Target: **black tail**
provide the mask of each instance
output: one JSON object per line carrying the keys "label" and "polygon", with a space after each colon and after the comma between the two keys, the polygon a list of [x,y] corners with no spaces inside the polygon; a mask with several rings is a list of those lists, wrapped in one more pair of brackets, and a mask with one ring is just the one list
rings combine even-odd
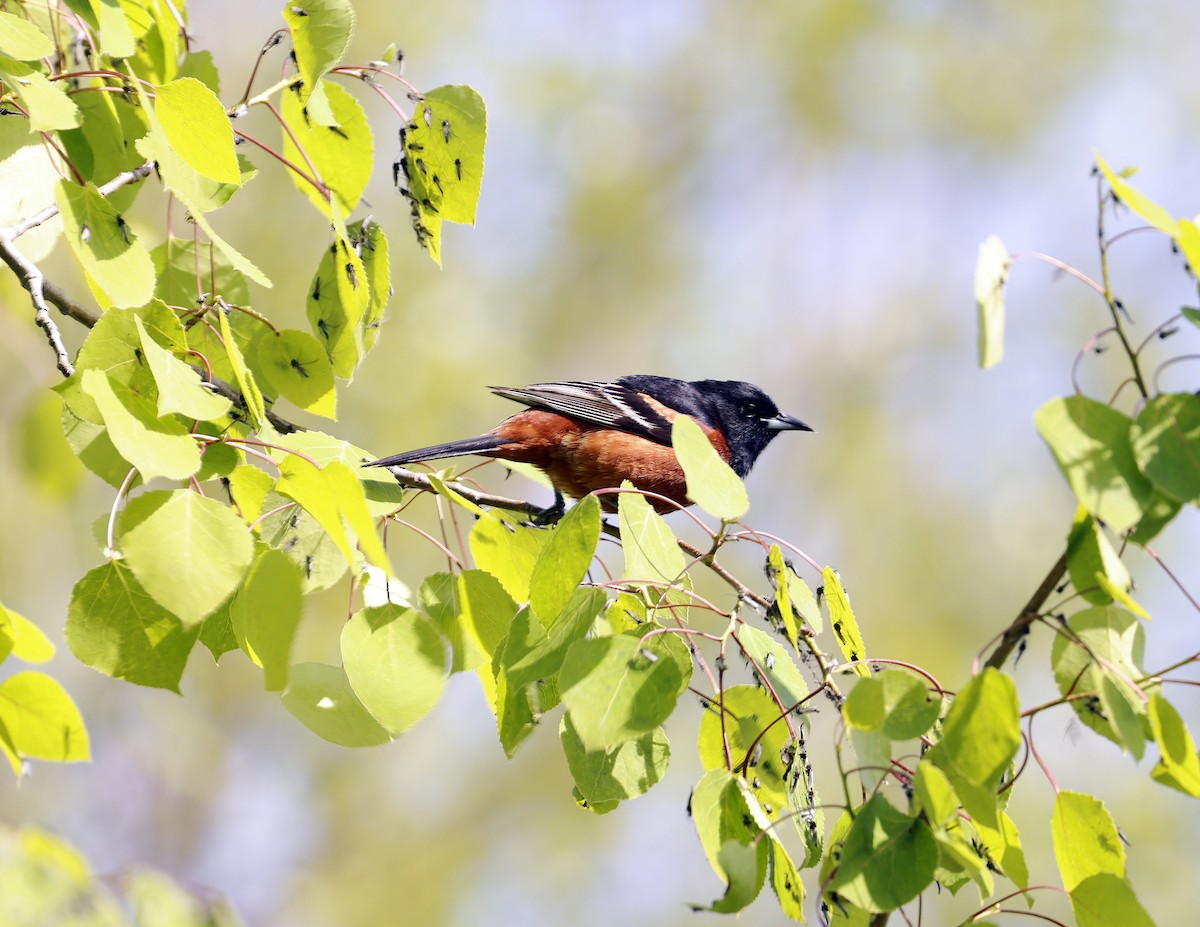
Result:
{"label": "black tail", "polygon": [[475,454],[485,454],[503,445],[505,441],[492,433],[476,437],[412,450],[376,460],[364,466],[402,466],[412,463],[451,457]]}

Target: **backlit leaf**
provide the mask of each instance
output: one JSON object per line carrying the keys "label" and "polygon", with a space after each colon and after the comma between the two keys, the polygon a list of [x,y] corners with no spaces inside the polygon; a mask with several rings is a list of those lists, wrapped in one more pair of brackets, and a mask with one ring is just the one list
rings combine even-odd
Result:
{"label": "backlit leaf", "polygon": [[348,0],[286,0],[282,14],[290,30],[298,69],[304,83],[303,98],[307,99],[320,77],[339,62],[347,50],[354,30],[355,18],[354,10]]}
{"label": "backlit leaf", "polygon": [[853,669],[856,674],[863,677],[871,675],[871,668],[862,662],[866,659],[865,645],[846,592],[841,584],[839,574],[831,567],[826,567],[822,572],[824,587],[824,600],[829,611],[830,624],[840,649],[848,661],[857,662]]}
{"label": "backlit leaf", "polygon": [[123,561],[113,559],[92,569],[75,585],[66,621],[66,639],[71,652],[82,662],[105,674],[141,685],[158,687],[176,691],[199,627],[185,628],[177,616],[166,610],[146,592]]}
{"label": "backlit leaf", "polygon": [[446,640],[431,620],[420,612],[394,605],[359,610],[344,626],[341,637],[341,648],[347,676],[353,689],[369,713],[391,734],[401,733],[426,714],[439,700],[448,675]]}
{"label": "backlit leaf", "polygon": [[199,448],[183,423],[175,418],[160,419],[150,401],[134,393],[123,391],[118,394],[107,374],[90,368],[82,373],[83,391],[96,403],[107,427],[108,435],[117,451],[136,468],[145,481],[158,476],[182,480],[196,472],[200,465]]}
{"label": "backlit leaf", "polygon": [[29,671],[17,673],[0,682],[0,724],[7,733],[9,742],[20,757],[65,762],[86,761],[90,759],[89,739],[83,720],[74,702],[64,688],[53,678],[41,672]]}
{"label": "backlit leaf", "polygon": [[253,556],[253,544],[244,523],[226,506],[189,490],[151,491],[129,501],[119,523],[121,532],[118,544],[128,565],[146,591],[191,629],[226,599],[239,585]]}
{"label": "backlit leaf", "polygon": [[154,268],[148,252],[140,243],[130,225],[93,185],[82,186],[64,179],[56,188],[55,199],[61,214],[66,241],[85,271],[105,293],[109,305],[118,307],[141,306],[150,300],[154,286]]}
{"label": "backlit leaf", "polygon": [[1141,470],[1159,490],[1176,500],[1185,503],[1200,504],[1200,397],[1192,393],[1159,394],[1146,402],[1132,427],[1131,436],[1134,456]]}
{"label": "backlit leaf", "polygon": [[54,42],[32,22],[7,12],[0,12],[0,54],[19,61],[32,61],[52,55],[55,50]]}
{"label": "backlit leaf", "polygon": [[255,663],[263,668],[265,688],[269,691],[282,691],[288,684],[291,648],[301,615],[302,595],[300,574],[295,564],[281,551],[267,547],[257,557],[247,572],[231,606],[232,628],[239,644]]}
{"label": "backlit leaf", "polygon": [[281,699],[286,709],[303,724],[323,739],[340,746],[355,747],[373,746],[389,742],[393,737],[364,707],[352,689],[343,668],[320,663],[306,662],[292,667],[287,688],[282,694]]}
{"label": "backlit leaf", "polygon": [[1130,441],[1131,420],[1121,412],[1087,397],[1077,395],[1048,401],[1035,413],[1035,425],[1056,459],[1075,495],[1091,514],[1120,534],[1137,523],[1151,494],[1151,484],[1138,469]]}
{"label": "backlit leaf", "polygon": [[547,628],[551,626],[586,575],[594,556],[601,530],[600,507],[596,497],[589,495],[579,501],[555,526],[534,565],[530,579],[530,602],[538,618]]}
{"label": "backlit leaf", "polygon": [[354,96],[337,84],[326,82],[323,88],[336,121],[336,125],[323,125],[313,121],[305,111],[302,101],[303,92],[285,91],[280,106],[286,128],[282,136],[282,155],[310,176],[304,178],[294,171],[288,171],[294,183],[324,216],[331,216],[329,199],[311,181],[323,183],[333,196],[338,215],[345,216],[357,208],[373,170],[373,143],[371,131],[364,111]]}
{"label": "backlit leaf", "polygon": [[749,508],[749,499],[742,481],[728,464],[724,461],[696,422],[688,416],[681,415],[674,420],[672,428],[672,446],[686,476],[688,498],[707,512],[725,521],[734,521],[745,515]]}
{"label": "backlit leaf", "polygon": [[1005,315],[1004,292],[1012,260],[998,236],[991,235],[980,246],[975,271],[975,297],[977,309],[978,344],[978,363],[981,368],[989,368],[999,363],[1003,356],[1003,347]]}
{"label": "backlit leaf", "polygon": [[647,638],[627,635],[576,641],[568,651],[560,673],[562,696],[582,743],[590,750],[605,750],[654,730],[671,714],[690,677],[681,673],[679,666],[667,653],[666,634]]}
{"label": "backlit leaf", "polygon": [[330,418],[336,418],[336,395],[333,370],[322,346],[311,334],[297,330],[283,330],[263,336],[258,342],[258,363],[269,387],[304,410]]}
{"label": "backlit leaf", "polygon": [[155,114],[172,149],[196,172],[220,183],[241,184],[241,174],[234,148],[234,138],[229,119],[215,93],[199,80],[185,77],[158,86],[155,91]]}

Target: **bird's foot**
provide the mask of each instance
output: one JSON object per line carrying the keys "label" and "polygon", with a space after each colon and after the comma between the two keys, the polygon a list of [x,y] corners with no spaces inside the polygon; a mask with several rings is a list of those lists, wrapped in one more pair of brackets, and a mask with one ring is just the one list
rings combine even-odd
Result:
{"label": "bird's foot", "polygon": [[536,527],[548,527],[557,523],[565,513],[565,500],[562,494],[556,491],[554,502],[549,506],[534,513],[532,519],[532,524]]}

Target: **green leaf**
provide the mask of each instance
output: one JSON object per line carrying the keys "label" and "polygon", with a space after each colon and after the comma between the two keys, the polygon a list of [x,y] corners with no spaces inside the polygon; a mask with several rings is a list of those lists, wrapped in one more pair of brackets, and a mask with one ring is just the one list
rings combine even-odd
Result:
{"label": "green leaf", "polygon": [[306,594],[330,588],[346,573],[350,565],[345,556],[318,520],[313,515],[286,497],[271,490],[262,500],[263,515],[258,527],[260,539],[279,549],[295,562],[303,577],[303,588]]}
{"label": "green leaf", "polygon": [[54,656],[55,646],[39,627],[19,613],[0,604],[0,625],[7,640],[8,651],[0,656],[0,662],[9,655],[28,663],[44,663]]}
{"label": "green leaf", "polygon": [[1099,677],[1099,698],[1101,708],[1117,735],[1117,740],[1123,750],[1128,749],[1135,759],[1140,760],[1144,753],[1147,736],[1145,732],[1147,708],[1124,681],[1119,682],[1108,672]]}
{"label": "green leaf", "polygon": [[1003,356],[1005,315],[1004,292],[1012,260],[1003,243],[997,236],[991,235],[980,246],[975,271],[975,297],[977,308],[978,346],[978,362],[980,367],[986,369],[999,363]]}
{"label": "green leaf", "polygon": [[1125,880],[1108,873],[1100,873],[1084,880],[1070,894],[1072,908],[1078,927],[1154,927],[1154,922],[1140,904],[1133,890]]}
{"label": "green leaf", "polygon": [[876,679],[867,678],[857,682],[842,706],[843,716],[847,725],[855,729],[867,731],[877,731],[882,727],[884,716],[884,698],[883,687]]}
{"label": "green leaf", "polygon": [[[629,579],[666,583],[682,582],[687,564],[674,534],[661,516],[657,514],[644,497],[636,492],[624,492],[619,495],[618,510],[621,528],[621,541],[625,559],[624,576]],[[624,481],[621,488],[628,490],[634,489],[632,483]]]}
{"label": "green leaf", "polygon": [[121,533],[119,544],[126,564],[146,591],[160,604],[178,617],[186,628],[191,629],[213,611],[237,588],[253,558],[253,542],[242,521],[226,506],[189,490],[151,491],[129,501],[119,523]]}
{"label": "green leaf", "polygon": [[[112,443],[108,430],[101,425],[82,419],[64,404],[62,412],[62,425],[65,438],[72,451],[87,468],[110,484],[114,488],[120,487],[131,468],[130,463],[123,458]],[[135,475],[131,486],[136,487],[143,481]]]}
{"label": "green leaf", "polygon": [[938,850],[929,826],[925,821],[905,815],[896,809],[880,794],[875,794],[856,814],[841,850],[840,862],[828,886],[857,907],[874,912],[891,911],[915,898],[932,882],[938,859]]}
{"label": "green leaf", "polygon": [[727,882],[726,893],[707,909],[719,913],[734,913],[742,910],[756,899],[765,880],[767,867],[767,843],[745,844],[731,839],[723,844],[718,854],[718,862],[722,873]]}
{"label": "green leaf", "polygon": [[381,329],[384,314],[391,291],[391,279],[389,261],[389,243],[381,226],[368,218],[351,224],[347,228],[352,246],[362,261],[369,292],[369,303],[360,323],[362,330],[361,339],[363,356],[372,349],[377,342]]}
{"label": "green leaf", "polygon": [[646,792],[662,778],[668,765],[670,750],[666,735],[661,727],[609,750],[587,750],[574,728],[570,715],[564,715],[560,724],[560,738],[571,774],[582,796],[591,805],[634,798]]}
{"label": "green leaf", "polygon": [[1153,780],[1200,799],[1200,761],[1195,744],[1183,720],[1173,706],[1156,691],[1150,695],[1149,718],[1154,738],[1161,752],[1161,758],[1151,773]]}
{"label": "green leaf", "polygon": [[990,858],[1003,874],[1019,887],[1024,888],[1029,885],[1029,873],[1016,826],[1004,810],[996,810],[994,826],[985,816],[974,819],[973,823],[982,840]]}
{"label": "green leaf", "polygon": [[997,813],[995,792],[1021,743],[1018,695],[1011,677],[989,667],[969,682],[956,696],[943,723],[942,739],[926,756],[948,775],[969,814],[983,820],[995,820]]}
{"label": "green leaf", "polygon": [[593,559],[601,530],[600,506],[596,497],[588,495],[578,502],[555,527],[534,565],[530,579],[530,603],[540,621],[549,629],[586,575]]}
{"label": "green leaf", "polygon": [[769,550],[767,567],[768,575],[775,589],[775,599],[768,617],[773,623],[781,623],[793,648],[798,646],[797,630],[795,618],[798,611],[792,602],[791,591],[791,580],[796,579],[812,603],[812,611],[819,614],[811,595],[807,588],[788,566],[778,545],[773,544]]}
{"label": "green leaf", "polygon": [[690,677],[683,674],[677,662],[669,656],[665,633],[648,638],[627,635],[576,641],[568,651],[560,672],[560,685],[563,698],[582,743],[590,750],[605,750],[654,730],[671,714]]}
{"label": "green leaf", "polygon": [[223,312],[217,312],[219,326],[227,357],[251,420],[251,425],[257,430],[262,428],[267,422],[265,404],[261,391],[253,376],[247,367],[241,351],[232,333],[227,315]]}
{"label": "green leaf", "polygon": [[228,116],[216,94],[198,79],[183,77],[158,86],[155,91],[155,114],[169,144],[185,163],[198,173],[220,183],[241,184],[241,174],[234,146],[234,137]]}
{"label": "green leaf", "polygon": [[296,187],[308,197],[322,215],[331,217],[331,205],[325,194],[312,184],[312,180],[323,183],[332,195],[337,215],[344,216],[357,209],[373,170],[373,142],[370,127],[362,107],[350,93],[337,84],[324,81],[324,91],[336,121],[336,125],[322,125],[311,120],[303,105],[303,90],[284,93],[281,106],[284,125],[282,129],[282,155],[310,176],[304,177],[294,171],[288,171]]}
{"label": "green leaf", "polygon": [[63,762],[87,761],[91,759],[88,735],[77,707],[65,689],[52,677],[37,671],[19,672],[0,683],[0,727],[7,732],[9,742],[20,757]]}
{"label": "green leaf", "polygon": [[[192,240],[169,237],[150,251],[156,273],[155,296],[168,305],[194,306],[202,294],[211,300],[220,297],[230,304],[246,306],[250,300],[248,284],[244,275],[230,264],[227,258],[210,243],[202,243],[198,249]],[[193,337],[210,329],[204,325],[195,325],[187,333],[189,347],[193,347]],[[210,362],[219,361],[218,348],[207,352]],[[246,323],[261,324],[244,315]],[[197,264],[202,269],[198,280],[196,272]]]}
{"label": "green leaf", "polygon": [[507,634],[518,609],[514,602],[494,576],[482,570],[465,570],[458,575],[458,597],[461,607],[459,621],[466,632],[490,661]]}
{"label": "green leaf", "polygon": [[1052,452],[1075,495],[1091,514],[1120,534],[1138,522],[1151,495],[1151,485],[1141,473],[1134,458],[1130,437],[1131,420],[1122,413],[1087,397],[1077,395],[1048,401],[1035,413],[1035,425]]}
{"label": "green leaf", "polygon": [[929,762],[918,763],[913,779],[915,808],[924,812],[933,827],[939,829],[954,820],[959,803],[949,779],[938,767]]}
{"label": "green leaf", "polygon": [[375,518],[394,512],[404,500],[404,491],[389,473],[378,468],[365,468],[359,465],[375,456],[348,442],[314,430],[307,430],[280,437],[277,441],[284,446],[301,452],[323,467],[334,461],[340,462],[350,469],[362,485],[369,514]]}
{"label": "green leaf", "polygon": [[266,473],[256,467],[246,464],[240,464],[230,475],[230,490],[234,503],[239,510],[242,517],[248,524],[256,520],[262,511],[265,498],[274,485],[274,480]]}
{"label": "green leaf", "polygon": [[785,765],[785,758],[793,755],[788,727],[781,717],[781,709],[766,691],[755,686],[739,685],[725,688],[722,704],[725,709],[724,732],[717,708],[705,712],[701,718],[698,745],[701,761],[706,769],[726,768],[725,741],[729,744],[734,772],[744,777],[769,821],[777,820],[788,806],[788,791],[786,777],[794,760]]}
{"label": "green leaf", "polygon": [[348,0],[302,0],[295,2],[288,0],[283,9],[282,14],[290,30],[298,69],[304,83],[303,99],[307,99],[317,85],[318,79],[340,61],[348,48],[355,27],[355,13]]}
{"label": "green leaf", "polygon": [[212,245],[225,257],[227,262],[264,286],[270,286],[270,281],[250,262],[213,232],[203,215],[224,206],[242,187],[256,176],[257,171],[252,162],[243,156],[236,155],[237,179],[233,182],[217,181],[197,171],[173,148],[158,120],[151,119],[152,126],[147,135],[136,142],[135,150],[142,158],[155,160],[164,186],[174,194],[186,208],[190,219],[204,230]]}
{"label": "green leaf", "polygon": [[279,464],[280,476],[276,491],[298,502],[319,521],[351,566],[354,562],[353,553],[343,522],[355,533],[358,543],[369,562],[389,572],[390,566],[367,505],[362,484],[351,469],[336,459],[317,469],[308,461],[288,454]]}
{"label": "green leaf", "polygon": [[341,649],[347,677],[354,691],[368,712],[391,734],[401,733],[430,711],[440,698],[449,673],[446,641],[432,620],[420,612],[394,605],[360,609],[344,626],[341,637]]}
{"label": "green leaf", "polygon": [[738,629],[735,636],[738,642],[757,667],[756,671],[770,686],[786,707],[791,708],[799,704],[808,694],[808,687],[803,675],[783,645],[764,632],[748,624]]}
{"label": "green leaf", "polygon": [[824,595],[824,600],[829,610],[830,623],[841,651],[847,660],[858,663],[852,668],[857,675],[865,677],[871,675],[871,668],[860,661],[866,661],[865,645],[856,619],[850,605],[848,596],[841,584],[839,574],[831,567],[826,567],[822,572]]}
{"label": "green leaf", "polygon": [[[56,186],[60,179],[54,159],[47,157],[42,136],[31,130],[24,119],[0,119],[0,226],[7,227],[36,212],[53,199]],[[49,254],[62,234],[62,220],[57,216],[21,235],[19,248],[22,255],[34,262],[39,262]],[[98,93],[84,96],[109,96]],[[63,132],[60,139],[70,134]]]}
{"label": "green leaf", "polygon": [[1200,397],[1189,392],[1157,395],[1145,404],[1131,430],[1133,453],[1140,469],[1160,491],[1180,502],[1200,505]]}
{"label": "green leaf", "polygon": [[347,236],[338,233],[333,243],[325,250],[306,297],[307,318],[317,339],[329,356],[335,375],[345,378],[351,377],[364,356],[364,327],[372,306],[371,280],[361,258]]}
{"label": "green leaf", "polygon": [[157,603],[141,586],[134,575],[121,560],[106,562],[88,572],[74,587],[66,624],[66,639],[71,652],[82,662],[105,674],[141,685],[165,688],[175,692],[198,632],[198,625],[186,629],[177,617]]}
{"label": "green leaf", "polygon": [[726,521],[735,521],[745,515],[751,505],[742,481],[718,452],[700,426],[690,416],[680,415],[674,420],[672,428],[672,446],[686,477],[688,498],[707,512]]}
{"label": "green leaf", "polygon": [[522,686],[553,675],[559,671],[570,648],[576,641],[583,639],[607,604],[607,599],[603,590],[583,588],[576,590],[553,624],[545,631],[530,607],[514,617],[509,629],[502,665],[512,685]]}
{"label": "green leaf", "polygon": [[[723,769],[712,769],[704,775],[693,790],[690,809],[704,851],[715,872],[726,881],[728,887],[725,897],[712,904],[711,909],[728,913],[743,907],[755,898],[765,881],[770,854],[770,839],[757,839],[765,832],[769,834],[770,821],[763,816],[761,808],[743,781]],[[741,846],[756,853],[753,861],[749,857],[731,863],[731,847]],[[708,909],[698,905],[691,905],[695,910]]]}
{"label": "green leaf", "polygon": [[198,639],[210,652],[217,663],[224,654],[239,649],[239,644],[232,625],[232,596],[201,623]]}
{"label": "green leaf", "polygon": [[108,298],[103,308],[139,306],[151,300],[154,286],[154,267],[148,253],[138,240],[130,225],[93,185],[80,186],[64,179],[56,187],[55,198],[62,217],[64,234],[67,242],[86,273]]}
{"label": "green leaf", "polygon": [[172,479],[186,479],[200,468],[200,453],[196,442],[182,422],[176,419],[160,419],[150,401],[132,392],[116,392],[108,374],[90,368],[82,373],[82,389],[95,403],[107,427],[109,437],[117,451],[136,468],[145,481],[160,476]]}
{"label": "green leaf", "polygon": [[[121,172],[135,168],[145,161],[133,143],[149,131],[149,121],[134,101],[111,93],[77,93],[71,98],[79,108],[81,121],[78,128],[60,132],[60,139],[64,149],[84,179],[99,185],[107,182]],[[109,194],[108,200],[119,212],[131,206],[144,184],[133,183]]]}
{"label": "green leaf", "polygon": [[454,222],[474,224],[483,171],[483,159],[486,136],[486,113],[482,99],[472,88],[465,86],[446,86],[428,93],[401,134],[403,151],[394,169],[404,174],[402,190],[409,199],[413,229],[419,244],[428,250],[431,258],[440,265],[441,228],[443,219]]}
{"label": "green leaf", "polygon": [[144,362],[140,331],[133,319],[140,318],[144,327],[159,344],[174,345],[184,341],[183,328],[175,314],[161,303],[152,300],[147,306],[134,310],[111,309],[103,313],[88,335],[76,358],[76,374],[54,387],[75,414],[93,423],[103,423],[103,418],[94,401],[83,392],[82,373],[90,369],[106,372],[115,387],[125,387],[145,398],[153,399],[158,393],[150,368]]}
{"label": "green leaf", "polygon": [[52,132],[72,129],[80,125],[80,113],[78,107],[66,93],[63,81],[51,82],[40,71],[17,61],[9,60],[1,62],[5,84],[19,99],[24,109],[29,115],[29,129],[39,132]]}
{"label": "green leaf", "polygon": [[781,842],[773,838],[770,842],[770,874],[772,887],[784,915],[793,920],[803,922],[804,886],[794,863]]}
{"label": "green leaf", "polygon": [[97,20],[102,50],[113,58],[122,59],[132,57],[136,51],[136,38],[132,28],[133,24],[123,5],[117,0],[88,0]]}
{"label": "green leaf", "polygon": [[364,707],[352,689],[343,668],[319,663],[309,662],[297,664],[290,669],[288,688],[280,695],[285,708],[302,723],[322,739],[341,746],[352,747],[376,746],[394,738]]}
{"label": "green leaf", "polygon": [[160,417],[175,413],[202,421],[214,421],[227,414],[232,407],[229,400],[203,387],[198,372],[187,364],[177,358],[151,338],[139,317],[134,316],[134,322],[140,337],[141,349],[146,362],[154,378],[158,393],[157,412]]}
{"label": "green leaf", "polygon": [[469,537],[469,546],[477,567],[493,575],[501,584],[510,597],[518,604],[529,601],[532,572],[537,560],[550,538],[549,532],[511,523],[493,512],[477,521]]}
{"label": "green leaf", "polygon": [[55,51],[55,46],[52,40],[35,25],[27,20],[7,12],[0,12],[0,54],[19,61],[32,61],[52,55]]}
{"label": "green leaf", "polygon": [[1125,591],[1131,586],[1131,580],[1127,570],[1099,524],[1081,504],[1077,512],[1067,543],[1068,569],[1072,584],[1082,597],[1090,603],[1103,605],[1113,601],[1113,596],[1097,580],[1097,574],[1107,578],[1113,586]]}
{"label": "green leaf", "polygon": [[883,695],[883,712],[882,733],[890,739],[899,741],[917,738],[928,731],[937,719],[941,709],[941,698],[932,694],[926,681],[900,669],[887,669],[873,678],[880,684]]}
{"label": "green leaf", "polygon": [[[419,606],[435,623],[447,640],[451,651],[450,674],[478,668],[490,662],[491,652],[484,652],[466,626],[463,619],[464,603],[460,602],[460,593],[462,586],[455,575],[448,573],[435,573],[426,577],[419,588],[417,599]],[[389,597],[380,602],[363,602],[367,605],[385,604],[396,601]],[[411,608],[412,601],[402,601],[394,603]]]}
{"label": "green leaf", "polygon": [[1083,881],[1096,874],[1107,873],[1123,880],[1125,874],[1125,851],[1116,826],[1104,805],[1091,795],[1064,790],[1057,793],[1051,823],[1055,855],[1065,888],[1070,893]]}
{"label": "green leaf", "polygon": [[1176,221],[1169,211],[1151,200],[1131,185],[1119,174],[1111,169],[1098,152],[1093,151],[1096,163],[1104,175],[1114,194],[1118,196],[1121,202],[1135,213],[1160,230],[1173,237],[1176,233]]}
{"label": "green leaf", "polygon": [[281,691],[287,686],[292,645],[301,616],[302,596],[300,575],[295,564],[281,551],[267,547],[256,557],[231,605],[232,628],[239,645],[255,663],[263,668],[266,691]]}
{"label": "green leaf", "polygon": [[[512,620],[508,634],[492,658],[491,676],[486,676],[480,669],[480,676],[487,690],[489,682],[494,689],[493,707],[496,712],[496,727],[505,755],[511,757],[541,721],[541,715],[557,706],[560,699],[557,677],[540,678],[534,682],[518,686],[511,681],[505,667],[533,647],[540,646],[543,634],[540,624],[529,609],[521,609]],[[510,645],[515,648],[513,655],[509,653]]]}
{"label": "green leaf", "polygon": [[1180,503],[1155,490],[1144,506],[1144,515],[1128,537],[1131,542],[1144,546],[1156,537],[1178,514],[1182,507]]}
{"label": "green leaf", "polygon": [[282,330],[262,337],[258,342],[257,357],[260,369],[270,387],[302,409],[329,418],[336,418],[336,395],[333,370],[322,346],[311,334],[297,330]]}
{"label": "green leaf", "polygon": [[[1095,693],[1095,697],[1070,701],[1072,708],[1084,724],[1119,745],[1126,746],[1119,731],[1101,709],[1101,679],[1107,675],[1118,687],[1128,688],[1127,680],[1141,678],[1144,674],[1142,667],[1145,639],[1141,624],[1133,614],[1117,606],[1095,606],[1076,613],[1070,620],[1071,633],[1082,643],[1078,644],[1064,635],[1057,635],[1052,645],[1051,658],[1055,679],[1061,694]],[[1129,690],[1129,702],[1144,719],[1145,708],[1137,694]]]}
{"label": "green leaf", "polygon": [[40,497],[55,502],[65,500],[73,495],[83,478],[84,468],[64,438],[62,427],[63,406],[61,398],[53,392],[43,390],[31,393],[17,424],[18,433],[16,443],[17,457],[22,478]]}
{"label": "green leaf", "polygon": [[961,819],[954,819],[948,827],[934,834],[939,850],[939,866],[935,873],[935,879],[953,894],[969,882],[977,884],[981,902],[994,893],[994,881],[991,867],[995,866],[977,833],[970,823]]}

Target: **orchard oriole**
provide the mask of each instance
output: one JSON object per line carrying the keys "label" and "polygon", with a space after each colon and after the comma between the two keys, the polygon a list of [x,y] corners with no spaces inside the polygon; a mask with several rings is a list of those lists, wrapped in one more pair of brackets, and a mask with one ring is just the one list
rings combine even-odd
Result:
{"label": "orchard oriole", "polygon": [[[562,494],[580,498],[597,489],[617,487],[626,479],[638,488],[687,506],[685,475],[672,449],[672,421],[679,415],[689,416],[699,425],[722,458],[744,479],[760,454],[781,430],[812,431],[803,421],[783,413],[761,389],[747,382],[719,380],[684,381],[660,376],[633,375],[612,382],[568,381],[536,384],[522,388],[491,387],[492,392],[528,406],[483,435],[404,452],[370,462],[367,466],[392,466],[464,455],[475,455],[532,464],[545,471],[556,491],[556,502],[544,514],[551,517],[562,513]],[[651,499],[660,512],[670,507]]]}

